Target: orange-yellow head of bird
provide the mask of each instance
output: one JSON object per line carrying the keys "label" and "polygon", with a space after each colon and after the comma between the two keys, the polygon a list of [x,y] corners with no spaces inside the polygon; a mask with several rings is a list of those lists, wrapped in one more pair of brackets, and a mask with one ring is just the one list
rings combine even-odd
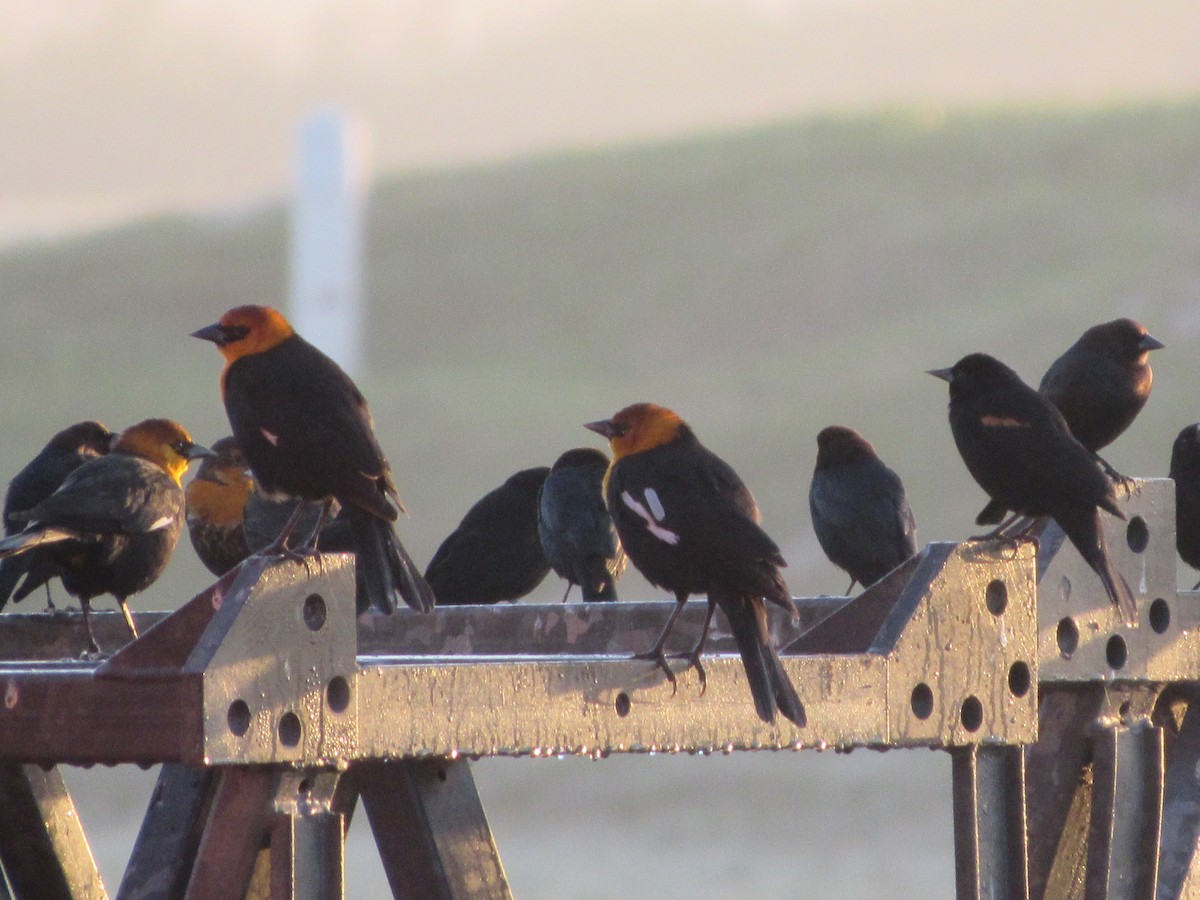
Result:
{"label": "orange-yellow head of bird", "polygon": [[620,410],[609,419],[586,423],[585,427],[608,438],[615,462],[626,456],[656,448],[679,439],[688,432],[688,426],[680,416],[671,410],[651,403],[637,403]]}
{"label": "orange-yellow head of bird", "polygon": [[229,364],[242,357],[269,350],[293,335],[294,331],[282,314],[271,307],[252,305],[246,305],[233,308],[224,314],[218,322],[193,332],[192,336],[214,343]]}
{"label": "orange-yellow head of bird", "polygon": [[194,442],[186,430],[178,423],[168,419],[156,418],[145,420],[124,430],[117,438],[112,447],[112,452],[141,458],[160,466],[178,485],[191,460],[214,455],[211,450]]}
{"label": "orange-yellow head of bird", "polygon": [[215,442],[211,448],[215,456],[204,458],[186,490],[186,499],[189,519],[194,517],[206,522],[222,524],[234,524],[242,521],[245,505],[255,486],[241,447],[233,437],[224,437]]}

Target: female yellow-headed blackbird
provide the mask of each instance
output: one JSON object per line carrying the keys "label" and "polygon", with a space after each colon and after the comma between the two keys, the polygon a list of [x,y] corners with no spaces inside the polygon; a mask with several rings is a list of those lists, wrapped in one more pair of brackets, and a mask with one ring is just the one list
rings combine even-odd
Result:
{"label": "female yellow-headed blackbird", "polygon": [[201,562],[215,575],[222,575],[247,558],[250,552],[245,535],[244,522],[245,506],[254,486],[244,454],[234,437],[224,437],[215,442],[211,448],[215,456],[204,458],[185,490],[188,528],[191,542]]}
{"label": "female yellow-headed blackbird", "polygon": [[989,355],[976,353],[960,359],[952,368],[929,371],[949,383],[949,419],[955,443],[972,476],[989,495],[1007,509],[1029,517],[1051,516],[1103,583],[1109,597],[1129,623],[1136,623],[1136,606],[1127,584],[1114,568],[1107,552],[1100,523],[1101,508],[1124,520],[1124,516],[1116,502],[1112,484],[1091,453],[1073,437],[1059,409],[1021,380],[1013,370]]}
{"label": "female yellow-headed blackbird", "polygon": [[916,553],[916,526],[901,479],[879,459],[872,445],[852,428],[834,425],[823,429],[817,436],[818,453],[809,493],[809,503],[814,529],[822,548],[831,561],[851,575],[850,591],[856,581],[867,588]]}
{"label": "female yellow-headed blackbird", "polygon": [[[1176,509],[1176,540],[1178,552],[1183,561],[1193,568],[1200,569],[1200,422],[1184,427],[1175,439],[1172,450],[1169,475],[1174,480]],[[1200,582],[1193,589],[1200,588]]]}
{"label": "female yellow-headed blackbird", "polygon": [[652,584],[674,592],[677,604],[654,647],[639,657],[653,659],[673,679],[663,649],[676,619],[691,593],[708,593],[708,614],[699,641],[687,657],[704,678],[700,658],[712,615],[719,604],[728,620],[743,661],[758,716],[773,723],[777,711],[800,726],[806,722],[803,706],[772,645],[768,629],[765,599],[796,615],[794,602],[779,569],[786,564],[775,542],[759,527],[760,513],[750,491],[729,465],[702,445],[687,424],[673,411],[648,403],[639,403],[621,410],[610,419],[588,423],[586,427],[608,438],[614,458],[605,479],[605,498],[623,546],[631,561]]}
{"label": "female yellow-headed blackbird", "polygon": [[[233,434],[241,446],[258,485],[268,494],[340,503],[357,540],[358,559],[373,607],[389,612],[394,610],[396,594],[416,610],[427,611],[434,606],[434,596],[401,544],[394,525],[402,506],[391,477],[391,468],[375,436],[367,404],[353,382],[336,363],[297,334],[277,310],[260,306],[241,306],[228,311],[219,322],[194,332],[193,336],[213,342],[227,361],[221,376],[222,395]],[[300,514],[283,531],[271,551],[283,551]]]}
{"label": "female yellow-headed blackbird", "polygon": [[0,556],[10,556],[43,547],[58,564],[65,589],[80,600],[88,630],[90,650],[97,649],[90,627],[90,600],[105,593],[114,595],[134,637],[137,633],[125,600],[151,585],[163,571],[172,554],[184,525],[185,502],[181,479],[191,460],[212,452],[194,443],[182,426],[168,419],[148,419],[123,431],[114,442],[110,454],[90,460],[73,471],[50,497],[14,518],[27,523],[24,531],[0,541]]}
{"label": "female yellow-headed blackbird", "polygon": [[[1149,361],[1149,352],[1164,346],[1139,323],[1129,318],[1122,318],[1091,327],[1048,368],[1039,385],[1039,393],[1055,405],[1062,414],[1073,436],[1093,454],[1110,444],[1129,427],[1147,401],[1153,382],[1153,374]],[[994,524],[1002,519],[1004,511],[994,500],[977,517],[977,524]],[[1101,459],[1106,471],[1115,479],[1121,476]]]}
{"label": "female yellow-headed blackbird", "polygon": [[[23,529],[25,522],[14,519],[14,514],[31,509],[55,491],[69,474],[85,462],[108,453],[114,436],[103,424],[91,420],[77,423],[55,434],[45,446],[11,481],[6,492],[3,511],[4,534],[10,535]],[[59,575],[58,567],[48,553],[33,552],[0,560],[0,610],[10,598],[18,603],[41,585],[46,585],[48,609],[54,608],[49,589],[49,580]]]}
{"label": "female yellow-headed blackbird", "polygon": [[440,545],[426,569],[425,576],[442,605],[479,604],[516,600],[532,591],[551,570],[537,536],[538,495],[549,471],[549,467],[536,467],[517,472],[472,505],[456,528]]}
{"label": "female yellow-headed blackbird", "polygon": [[626,560],[603,497],[603,482],[610,460],[603,452],[593,448],[577,448],[565,452],[556,460],[542,487],[538,505],[538,535],[545,555],[554,571],[567,581],[564,603],[573,585],[579,584],[584,601],[615,601],[617,597],[615,583],[625,568]]}

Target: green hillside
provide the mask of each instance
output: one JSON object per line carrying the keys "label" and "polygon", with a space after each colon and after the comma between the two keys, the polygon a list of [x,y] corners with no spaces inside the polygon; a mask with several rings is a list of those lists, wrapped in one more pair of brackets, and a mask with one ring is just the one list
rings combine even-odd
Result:
{"label": "green hillside", "polygon": [[[1177,428],[1200,417],[1191,389],[1200,379],[1189,343],[1200,322],[1200,103],[1095,111],[952,112],[940,123],[901,113],[815,119],[655,145],[558,154],[490,168],[408,174],[379,181],[369,213],[370,373],[362,381],[412,515],[401,530],[417,560],[424,562],[474,498],[520,467],[549,462],[563,449],[596,440],[578,425],[642,398],[673,406],[748,479],[791,562],[790,581],[798,594],[841,590],[845,579],[821,558],[811,533],[805,497],[819,428],[836,421],[862,429],[907,483],[923,540],[964,537],[982,497],[955,454],[945,419],[945,387],[922,373],[975,349],[989,349],[1032,379],[1089,324],[1120,315],[1134,315],[1168,346],[1155,355],[1156,392],[1136,428],[1112,449],[1111,461],[1126,473],[1162,475]],[[286,286],[286,210],[278,206],[237,216],[163,219],[75,239],[17,246],[0,253],[5,391],[0,401],[0,478],[7,478],[63,423],[91,415],[116,425],[149,415],[175,415],[206,442],[227,430],[217,396],[218,355],[186,334],[237,302],[281,303]],[[186,547],[163,586],[139,605],[166,607],[206,582]],[[645,596],[649,589],[631,579],[625,595]]]}

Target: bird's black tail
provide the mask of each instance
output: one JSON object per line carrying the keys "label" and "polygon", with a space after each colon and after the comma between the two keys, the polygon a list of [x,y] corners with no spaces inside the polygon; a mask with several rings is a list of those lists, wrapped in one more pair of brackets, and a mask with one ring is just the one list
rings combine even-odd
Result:
{"label": "bird's black tail", "polygon": [[7,604],[18,584],[29,568],[29,556],[16,556],[0,561],[0,610]]}
{"label": "bird's black tail", "polygon": [[359,579],[369,605],[383,612],[390,613],[395,610],[397,596],[415,610],[429,612],[436,605],[433,592],[403,547],[392,524],[364,510],[349,507],[344,514],[355,536]]}
{"label": "bird's black tail", "polygon": [[586,558],[580,567],[578,583],[581,589],[583,600],[587,602],[602,601],[617,601],[617,595],[614,576],[608,567],[608,562],[603,556],[594,555]]}
{"label": "bird's black tail", "polygon": [[1093,508],[1077,513],[1056,517],[1056,521],[1087,563],[1099,576],[1109,598],[1118,608],[1124,620],[1132,626],[1137,622],[1136,602],[1127,583],[1113,565],[1104,540],[1099,508]]}
{"label": "bird's black tail", "polygon": [[710,591],[710,600],[715,599],[726,615],[741,656],[758,715],[764,722],[773,723],[777,711],[800,727],[806,726],[806,717],[803,705],[773,646],[768,629],[765,603],[761,597],[730,595],[713,595]]}

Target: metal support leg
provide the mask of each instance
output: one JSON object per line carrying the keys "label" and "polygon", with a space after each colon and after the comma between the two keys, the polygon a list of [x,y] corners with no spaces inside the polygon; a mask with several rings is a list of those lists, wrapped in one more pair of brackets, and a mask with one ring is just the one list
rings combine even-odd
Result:
{"label": "metal support leg", "polygon": [[1193,702],[1188,708],[1183,723],[1171,749],[1165,781],[1158,893],[1159,900],[1174,900],[1178,898],[1200,896],[1200,855],[1197,851],[1200,844],[1200,703]]}
{"label": "metal support leg", "polygon": [[246,896],[260,851],[265,843],[271,821],[271,804],[279,774],[268,768],[232,767],[221,771],[208,820],[199,844],[195,863],[185,896],[190,900],[213,898],[237,898]]}
{"label": "metal support leg", "polygon": [[511,892],[466,760],[410,759],[356,764],[350,770],[364,804],[394,897],[404,900],[511,900]]}
{"label": "metal support leg", "polygon": [[1024,757],[1019,747],[971,747],[952,749],[953,793],[957,897],[961,900],[1028,900],[1024,795]]}
{"label": "metal support leg", "polygon": [[270,900],[340,900],[344,895],[344,840],[355,797],[352,790],[346,790],[346,780],[337,772],[294,772],[283,776],[275,800],[276,815],[271,833]]}

